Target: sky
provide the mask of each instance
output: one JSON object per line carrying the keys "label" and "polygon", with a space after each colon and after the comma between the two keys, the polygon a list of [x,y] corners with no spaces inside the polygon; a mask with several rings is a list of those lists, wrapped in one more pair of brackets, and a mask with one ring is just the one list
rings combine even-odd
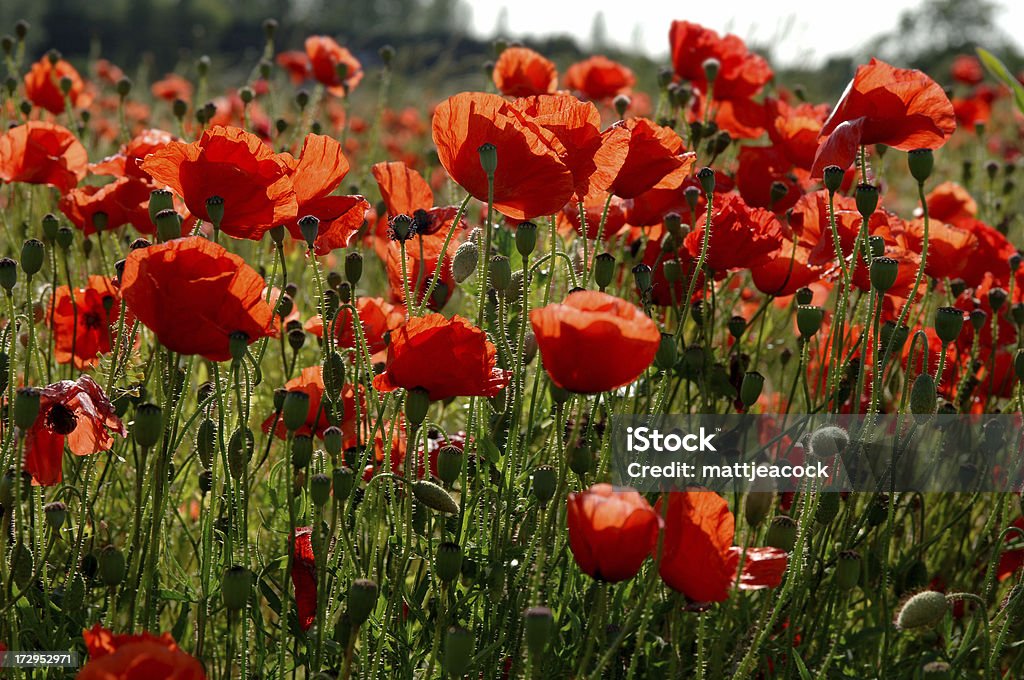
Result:
{"label": "sky", "polygon": [[[595,13],[603,12],[609,43],[625,48],[641,48],[653,58],[667,54],[667,33],[672,20],[685,19],[718,31],[735,33],[749,42],[776,44],[772,60],[781,65],[818,64],[828,57],[853,51],[878,34],[894,27],[902,11],[921,5],[921,0],[705,0],[529,0],[515,0],[510,2],[470,2],[472,9],[471,27],[480,36],[493,36],[503,8],[510,38],[570,34],[585,42],[590,38]],[[1003,0],[1000,23],[1019,37],[1024,31],[1024,0]]]}

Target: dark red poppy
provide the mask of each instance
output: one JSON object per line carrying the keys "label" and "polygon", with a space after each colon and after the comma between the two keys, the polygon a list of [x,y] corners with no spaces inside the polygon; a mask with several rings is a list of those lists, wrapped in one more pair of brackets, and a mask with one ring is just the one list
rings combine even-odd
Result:
{"label": "dark red poppy", "polygon": [[825,138],[817,152],[811,172],[813,177],[821,177],[822,170],[830,164],[846,169],[852,165],[861,146],[881,144],[905,151],[922,148],[936,149],[943,145],[956,128],[954,110],[942,87],[921,71],[897,68],[873,58],[869,64],[859,66],[853,79],[820,132]]}
{"label": "dark red poppy", "polygon": [[578,567],[593,578],[608,582],[618,582],[634,577],[656,545],[662,519],[644,498],[634,490],[617,488],[600,482],[581,492],[569,492],[567,502],[567,518],[570,547]]}
{"label": "dark red poppy", "polygon": [[673,66],[677,76],[692,83],[703,93],[709,92],[703,64],[709,58],[717,59],[720,64],[719,72],[714,84],[714,99],[722,100],[749,99],[756,95],[774,75],[765,59],[749,51],[743,40],[732,34],[721,36],[716,32],[696,24],[684,21],[673,21],[669,36]]}
{"label": "dark red poppy", "polygon": [[[713,272],[722,272],[735,269],[749,269],[763,264],[778,255],[782,240],[781,226],[773,214],[761,208],[751,208],[739,197],[732,193],[716,197],[713,207],[712,228],[705,265]],[[684,243],[691,257],[697,258],[701,252],[704,230],[704,225],[699,223],[698,228],[687,235]]]}
{"label": "dark red poppy", "polygon": [[535,51],[525,47],[509,47],[502,52],[495,64],[492,75],[495,85],[503,95],[515,97],[523,97],[554,92],[557,86],[557,70],[553,63]]}
{"label": "dark red poppy", "polygon": [[959,219],[956,225],[974,235],[977,241],[977,247],[972,251],[974,255],[965,261],[959,276],[970,286],[978,286],[982,284],[986,274],[991,274],[996,285],[1008,288],[1011,274],[1008,261],[1018,250],[1000,231],[978,219]]}
{"label": "dark red poppy", "polygon": [[[86,91],[85,84],[78,72],[70,63],[62,59],[52,62],[48,55],[36,61],[24,78],[25,96],[29,101],[55,115],[61,114],[65,109],[67,100],[73,108],[84,108],[90,103],[91,97]],[[70,79],[71,86],[66,99],[59,83],[65,78]]]}
{"label": "dark red poppy", "polygon": [[97,225],[104,231],[118,228],[130,224],[140,203],[148,203],[152,188],[139,180],[127,177],[122,177],[103,186],[89,185],[75,188],[66,193],[58,203],[58,207],[74,226],[88,236],[97,233]]}
{"label": "dark red poppy", "polygon": [[81,370],[98,365],[99,356],[109,353],[114,332],[112,327],[120,316],[120,294],[108,277],[90,275],[85,287],[74,289],[74,304],[68,286],[58,286],[51,299],[50,309],[46,320],[50,321],[55,344],[55,359],[60,364],[67,364],[73,361],[76,368]]}
{"label": "dark red poppy", "polygon": [[26,434],[25,445],[24,471],[31,475],[35,483],[44,486],[54,486],[62,481],[62,462],[65,443],[74,455],[83,456],[110,450],[114,444],[113,433],[125,437],[127,431],[101,387],[86,374],[74,381],[64,380],[40,389],[40,410],[35,422]]}
{"label": "dark red poppy", "polygon": [[399,388],[410,389],[418,388],[426,390],[432,402],[458,396],[495,396],[511,380],[511,372],[497,368],[497,355],[495,346],[488,340],[486,334],[466,319],[459,316],[446,319],[440,314],[433,313],[422,317],[413,317],[403,326],[392,333],[384,372],[376,376],[373,381],[374,388],[382,392],[389,392]]}
{"label": "dark red poppy", "polygon": [[191,213],[210,222],[206,201],[214,196],[222,198],[224,214],[220,224],[221,231],[234,237],[259,240],[270,227],[287,223],[296,217],[298,208],[296,193],[291,180],[292,157],[275,154],[259,137],[239,128],[218,126],[207,129],[199,140],[190,144],[174,141],[149,156],[143,161],[141,169],[182,197]]}
{"label": "dark red poppy", "polygon": [[497,210],[512,218],[520,220],[556,213],[569,200],[574,190],[574,177],[561,158],[563,147],[553,134],[535,123],[526,122],[523,115],[500,96],[482,93],[461,93],[442,102],[435,111],[432,125],[433,137],[441,164],[452,178],[478,200],[488,201],[488,177],[481,166],[479,148],[486,143],[495,145],[497,153],[497,167],[494,180],[494,205]]}
{"label": "dark red poppy", "polygon": [[316,620],[317,606],[317,580],[315,558],[311,541],[312,527],[300,527],[295,529],[292,541],[293,559],[291,577],[295,593],[295,598],[299,623],[303,631],[308,630]]}
{"label": "dark red poppy", "polygon": [[181,238],[131,251],[126,260],[121,282],[121,291],[128,308],[157,338],[166,348],[185,355],[198,354],[212,361],[225,361],[231,358],[229,337],[234,333],[244,333],[249,344],[274,333],[273,312],[263,297],[264,279],[240,257],[201,236]]}
{"label": "dark red poppy", "polygon": [[330,93],[336,96],[343,96],[354,90],[363,77],[362,64],[353,56],[349,50],[341,46],[330,36],[309,36],[305,42],[305,50],[310,63],[312,76],[327,88]]}
{"label": "dark red poppy", "polygon": [[87,152],[75,135],[64,127],[49,122],[31,121],[22,125],[11,128],[0,136],[0,180],[33,184],[46,184],[54,186],[63,193],[75,187],[80,179],[85,176],[88,162]]}
{"label": "dark red poppy", "polygon": [[633,383],[650,365],[660,344],[661,336],[656,324],[636,306],[620,298],[596,291],[578,291],[569,295],[563,303],[555,303],[530,311],[530,319],[547,374],[557,386],[579,393],[597,393],[615,389]]}
{"label": "dark red poppy", "polygon": [[88,659],[76,676],[81,680],[151,680],[156,677],[168,680],[206,680],[206,674],[201,663],[178,646],[169,632],[158,636],[144,631],[140,634],[116,634],[96,623],[92,629],[84,630],[82,634],[88,653]]}
{"label": "dark red poppy", "polygon": [[682,141],[672,129],[660,126],[645,118],[630,118],[616,123],[603,132],[602,146],[617,149],[625,142],[628,149],[624,160],[615,171],[615,176],[609,187],[612,193],[622,198],[633,198],[653,188],[675,188],[680,186],[695,161],[695,154],[684,150]]}
{"label": "dark red poppy", "polygon": [[[345,384],[341,394],[334,395],[331,400],[341,402],[337,405],[344,421],[340,423],[332,423],[329,417],[328,406],[324,399],[326,388],[323,379],[323,370],[321,364],[304,368],[299,376],[288,381],[284,386],[287,391],[298,391],[309,395],[309,403],[306,420],[303,426],[297,429],[294,433],[322,439],[324,431],[333,424],[341,428],[345,442],[354,440],[356,432],[356,421],[357,407],[355,399],[355,390],[351,384]],[[283,440],[287,438],[288,432],[283,421],[273,413],[262,423],[262,430],[268,434],[273,427],[274,435]],[[366,416],[366,406],[360,397],[360,411]]]}
{"label": "dark red poppy", "polygon": [[632,88],[635,83],[635,77],[631,69],[602,55],[597,55],[570,66],[565,75],[564,84],[567,89],[576,91],[588,99],[597,101],[610,99]]}
{"label": "dark red poppy", "polygon": [[[392,304],[380,297],[361,297],[355,302],[358,313],[358,319],[368,351],[374,361],[383,361],[384,356],[377,356],[386,350],[388,334],[405,323],[405,310],[403,306]],[[358,349],[352,315],[348,308],[342,308],[333,323],[335,341],[339,347]],[[304,326],[305,330],[319,337],[323,337],[323,324],[320,316],[314,316]]]}

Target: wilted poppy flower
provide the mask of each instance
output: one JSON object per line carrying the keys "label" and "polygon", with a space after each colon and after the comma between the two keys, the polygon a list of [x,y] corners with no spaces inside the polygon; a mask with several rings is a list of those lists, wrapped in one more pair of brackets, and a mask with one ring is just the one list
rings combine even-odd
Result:
{"label": "wilted poppy flower", "polygon": [[660,126],[645,118],[631,118],[616,123],[603,132],[602,145],[616,147],[624,142],[628,149],[625,159],[615,171],[615,176],[609,187],[613,194],[622,198],[633,198],[653,188],[677,188],[685,179],[695,160],[695,154],[684,150],[682,141],[672,129]]}
{"label": "wilted poppy flower", "polygon": [[77,381],[63,380],[40,389],[40,409],[35,422],[26,434],[25,446],[24,471],[31,475],[35,483],[44,486],[56,485],[62,480],[62,461],[65,442],[74,455],[83,456],[109,450],[114,444],[113,434],[125,436],[127,431],[101,387],[87,375],[83,375]]}
{"label": "wilted poppy flower", "polygon": [[480,161],[479,148],[486,143],[496,146],[497,164],[494,180],[494,207],[510,218],[521,220],[556,213],[568,201],[574,190],[573,175],[561,158],[562,146],[551,132],[528,120],[500,96],[482,93],[461,93],[446,100],[436,108],[432,123],[433,137],[441,164],[452,178],[478,200],[488,201],[488,179]]}
{"label": "wilted poppy flower", "polygon": [[599,483],[580,493],[569,493],[567,501],[567,518],[570,546],[575,560],[580,569],[592,577],[607,582],[618,582],[634,577],[655,546],[662,522],[660,517],[640,493],[630,489],[616,489],[609,484]]}
{"label": "wilted poppy flower", "polygon": [[52,185],[64,193],[73,188],[86,173],[88,159],[86,149],[72,132],[61,126],[49,122],[31,121],[22,125],[11,128],[0,136],[0,179],[9,182]]}
{"label": "wilted poppy flower", "polygon": [[673,67],[677,76],[689,81],[703,93],[707,93],[709,89],[704,69],[704,61],[712,58],[718,60],[720,67],[714,83],[714,99],[719,100],[748,99],[756,95],[774,75],[765,59],[751,52],[740,38],[731,34],[719,36],[717,32],[687,21],[673,21],[669,35]]}
{"label": "wilted poppy flower", "polygon": [[223,217],[219,226],[224,233],[239,238],[259,240],[270,227],[287,223],[297,216],[297,197],[291,179],[291,157],[275,154],[259,137],[239,128],[218,126],[206,130],[198,141],[188,144],[175,140],[147,157],[142,164],[142,170],[152,176],[155,181],[166,185],[182,197],[191,213],[211,222],[207,209],[207,200],[215,196],[223,199]]}
{"label": "wilted poppy flower", "polygon": [[[299,376],[288,381],[283,387],[288,391],[300,391],[310,396],[306,420],[302,427],[296,430],[296,434],[314,436],[322,439],[324,431],[333,424],[328,416],[328,404],[324,398],[326,389],[323,379],[323,369],[321,364],[304,368]],[[352,384],[345,384],[341,394],[329,398],[336,401],[340,400],[339,411],[344,419],[343,423],[339,424],[347,441],[355,438],[356,409],[355,392]],[[287,439],[288,430],[281,419],[272,414],[262,423],[262,428],[265,433],[273,432],[279,439]],[[363,404],[361,410],[365,416],[366,408]]]}
{"label": "wilted poppy flower", "polygon": [[812,177],[820,177],[824,168],[833,164],[845,169],[852,165],[861,146],[881,144],[905,151],[922,148],[935,149],[941,147],[956,128],[954,110],[942,87],[921,71],[896,68],[873,57],[869,64],[859,66],[853,79],[820,131],[826,138],[819,148],[811,171]]}
{"label": "wilted poppy flower", "polygon": [[49,56],[45,56],[34,63],[24,79],[26,98],[35,105],[45,109],[55,115],[64,112],[66,101],[59,82],[65,78],[70,80],[71,85],[67,98],[72,107],[86,107],[91,99],[85,91],[85,84],[76,69],[68,62],[62,59],[52,62]]}
{"label": "wilted poppy flower", "polygon": [[[355,302],[358,313],[358,321],[361,325],[368,352],[373,360],[377,360],[376,354],[384,351],[387,345],[386,338],[387,334],[405,323],[405,311],[403,306],[392,304],[380,297],[361,297]],[[333,323],[335,341],[339,347],[358,349],[352,315],[348,308],[342,308]],[[305,330],[319,337],[323,337],[323,322],[319,315],[310,319],[304,326]]]}
{"label": "wilted poppy flower", "polygon": [[353,90],[364,76],[361,64],[348,49],[342,47],[330,36],[309,36],[305,42],[305,50],[310,63],[312,76],[327,88],[330,93],[336,96],[345,95]]}
{"label": "wilted poppy flower", "polygon": [[[722,272],[734,269],[751,268],[764,263],[777,255],[782,241],[780,224],[772,213],[762,208],[752,208],[746,205],[742,198],[732,193],[716,197],[713,206],[712,228],[705,265],[714,272]],[[702,250],[704,229],[703,224],[686,236],[684,243],[691,257],[697,258]]]}
{"label": "wilted poppy flower", "polygon": [[535,51],[525,47],[509,47],[502,52],[495,64],[493,71],[493,80],[499,91],[506,96],[521,97],[543,94],[554,92],[557,86],[557,71],[553,63]]}
{"label": "wilted poppy flower", "polygon": [[578,393],[596,393],[619,388],[636,380],[652,363],[661,339],[657,325],[636,306],[620,298],[596,291],[578,291],[569,295],[565,301],[530,311],[530,319],[543,360],[545,370],[556,385]]}
{"label": "wilted poppy flower", "polygon": [[315,559],[311,539],[312,527],[296,527],[292,541],[293,559],[291,577],[294,588],[298,619],[302,630],[308,630],[316,620],[317,600],[317,581]]}
{"label": "wilted poppy flower", "polygon": [[94,174],[118,177],[130,177],[147,182],[152,182],[152,177],[146,172],[142,170],[142,163],[148,155],[162,149],[170,143],[176,141],[176,137],[167,131],[156,129],[146,129],[134,137],[126,144],[121,147],[117,153],[89,166],[89,171]]}
{"label": "wilted poppy flower", "polygon": [[113,334],[112,325],[116,323],[120,313],[120,295],[110,279],[102,276],[89,275],[86,287],[74,289],[74,303],[67,285],[57,287],[52,297],[50,309],[47,318],[50,322],[55,344],[55,359],[60,364],[74,363],[75,368],[81,370],[98,364],[98,357],[110,351]]}
{"label": "wilted poppy flower", "polygon": [[588,99],[597,101],[609,99],[631,88],[635,83],[635,76],[629,68],[602,55],[598,55],[576,63],[569,67],[564,78],[564,83],[566,88],[580,93]]}
{"label": "wilted poppy flower", "polygon": [[155,98],[171,102],[180,99],[186,102],[191,102],[193,90],[193,84],[185,78],[177,74],[169,73],[163,78],[152,83],[150,90]]}
{"label": "wilted poppy flower", "polygon": [[435,313],[425,316],[412,318],[403,326],[392,333],[384,372],[376,376],[373,381],[374,388],[382,392],[389,392],[398,388],[411,389],[418,388],[426,390],[432,402],[458,396],[495,396],[511,380],[511,372],[497,368],[496,348],[487,338],[486,333],[458,315],[448,319]]}
{"label": "wilted poppy flower", "polygon": [[147,632],[139,634],[114,634],[97,623],[91,630],[84,630],[83,635],[89,658],[76,677],[80,680],[151,680],[156,677],[171,680],[206,680],[206,675],[201,663],[181,649],[169,633],[164,633],[158,636]]}
{"label": "wilted poppy flower", "polygon": [[166,348],[185,355],[198,354],[212,361],[230,360],[230,335],[241,332],[249,345],[262,337],[273,334],[273,312],[263,297],[265,283],[262,277],[238,256],[204,238],[196,236],[182,238],[134,250],[127,256],[121,282],[121,291],[128,308],[157,338]]}
{"label": "wilted poppy flower", "polygon": [[[737,573],[743,549],[733,546],[735,531],[735,520],[726,500],[713,491],[691,491],[669,493],[669,503],[665,519],[663,549],[659,571],[663,581],[670,587],[696,602],[719,602],[727,599],[732,585],[739,579],[741,589],[751,589],[778,586],[788,563],[786,552],[772,548],[748,548],[742,574]],[[661,515],[661,500],[654,510]]]}
{"label": "wilted poppy flower", "polygon": [[74,226],[88,236],[100,231],[112,230],[131,223],[135,211],[140,203],[148,203],[152,188],[139,180],[127,177],[122,177],[103,186],[88,185],[72,189],[63,196],[58,203],[58,207]]}
{"label": "wilted poppy flower", "polygon": [[362,196],[332,196],[332,192],[339,186],[349,170],[349,164],[338,141],[328,136],[311,134],[305,138],[300,158],[292,161],[293,168],[291,178],[297,202],[296,217],[284,223],[295,240],[304,241],[298,222],[302,217],[313,216],[319,219],[319,231],[313,246],[317,255],[324,255],[334,249],[346,247],[353,236],[363,224],[369,204]]}

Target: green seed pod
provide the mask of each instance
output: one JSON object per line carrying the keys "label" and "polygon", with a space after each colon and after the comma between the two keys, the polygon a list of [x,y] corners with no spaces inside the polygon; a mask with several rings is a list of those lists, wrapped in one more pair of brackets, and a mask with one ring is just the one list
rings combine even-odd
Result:
{"label": "green seed pod", "polygon": [[67,517],[67,507],[65,503],[57,501],[47,504],[44,508],[45,518],[47,523],[54,532],[58,532],[62,527]]}
{"label": "green seed pod", "polygon": [[346,280],[355,288],[361,278],[363,267],[363,258],[361,254],[357,252],[351,252],[346,255],[344,266]]}
{"label": "green seed pod", "polygon": [[824,168],[823,173],[823,183],[830,194],[835,194],[840,188],[845,176],[845,171],[840,167],[835,165],[831,165]]}
{"label": "green seed pod", "polygon": [[16,427],[23,432],[27,432],[32,427],[36,420],[40,411],[40,392],[37,388],[31,387],[22,387],[17,389],[14,406],[14,419]]}
{"label": "green seed pod", "polygon": [[218,229],[225,213],[225,203],[223,198],[219,196],[211,196],[206,201],[206,207],[207,215],[210,221]]}
{"label": "green seed pod", "polygon": [[348,591],[348,608],[347,613],[355,626],[360,626],[367,620],[376,607],[378,596],[378,586],[372,579],[361,578],[353,581]]}
{"label": "green seed pod", "polygon": [[727,325],[730,334],[733,338],[738,339],[743,335],[747,328],[747,322],[744,317],[736,315],[731,317],[728,322]]}
{"label": "green seed pod", "polygon": [[663,275],[668,283],[674,283],[683,279],[683,271],[681,263],[675,259],[668,259],[662,265]]}
{"label": "green seed pod", "polygon": [[56,216],[52,213],[48,213],[41,219],[42,231],[45,239],[51,242],[55,241],[59,227],[59,222]]}
{"label": "green seed pod", "polygon": [[618,93],[613,99],[613,107],[620,119],[623,117],[631,104],[631,98],[627,95],[623,93]]}
{"label": "green seed pod", "polygon": [[332,458],[336,458],[341,453],[343,444],[343,437],[341,429],[335,426],[330,426],[325,429],[323,433],[323,441],[325,450]]}
{"label": "green seed pod", "polygon": [[775,502],[775,493],[764,491],[752,491],[747,493],[743,503],[744,516],[748,524],[753,527],[759,526],[765,519],[771,511]]}
{"label": "green seed pod", "polygon": [[634,282],[637,290],[644,294],[648,293],[652,288],[652,269],[644,263],[640,263],[635,266],[631,270],[634,278]]}
{"label": "green seed pod", "polygon": [[839,493],[833,492],[823,492],[819,495],[815,518],[818,524],[825,526],[831,524],[839,512],[840,506],[840,498]]}
{"label": "green seed pod", "polygon": [[716,184],[716,179],[714,171],[709,167],[703,167],[697,174],[697,178],[705,195],[709,195],[713,194]]}
{"label": "green seed pod", "polygon": [[196,448],[199,459],[203,467],[207,469],[212,468],[212,461],[216,451],[217,431],[217,425],[215,421],[209,418],[205,418],[200,424],[197,430],[196,441]]}
{"label": "green seed pod", "polygon": [[235,565],[225,570],[222,576],[221,587],[221,594],[225,607],[230,611],[237,611],[245,608],[250,598],[253,582],[253,575],[251,571],[243,566]]}
{"label": "green seed pod", "polygon": [[298,220],[298,224],[300,232],[308,247],[312,249],[315,241],[319,233],[320,221],[316,216],[310,215],[306,215]]}
{"label": "green seed pod", "polygon": [[855,551],[850,550],[839,553],[834,575],[834,580],[839,589],[844,591],[848,591],[854,588],[859,583],[861,571],[861,556]]}
{"label": "green seed pod", "polygon": [[136,407],[134,423],[132,429],[134,439],[139,446],[145,449],[154,446],[160,439],[163,429],[163,421],[162,410],[160,406],[152,403],[143,403]]}
{"label": "green seed pod", "polygon": [[331,492],[331,478],[322,473],[316,473],[310,479],[310,495],[314,504],[322,507],[329,501]]}
{"label": "green seed pod", "polygon": [[351,468],[343,465],[334,468],[332,472],[332,482],[334,497],[336,501],[341,501],[348,498],[354,486],[356,479],[355,471]]}
{"label": "green seed pod", "polygon": [[595,282],[602,291],[610,285],[614,277],[616,258],[610,253],[604,252],[597,255],[595,259],[594,270],[594,274]]}
{"label": "green seed pod", "polygon": [[164,189],[156,189],[151,192],[148,204],[148,210],[151,221],[155,224],[160,213],[167,210],[171,210],[173,214],[174,207],[173,194],[170,190]]}
{"label": "green seed pod", "polygon": [[229,334],[229,352],[233,362],[237,363],[243,359],[247,354],[249,336],[245,333],[240,331],[235,331]]}
{"label": "green seed pod", "polygon": [[594,469],[596,461],[590,446],[587,442],[581,442],[568,448],[569,466],[572,471],[581,477],[583,477]]}
{"label": "green seed pod", "polygon": [[545,507],[555,494],[557,482],[557,474],[553,467],[549,465],[542,465],[537,467],[533,471],[531,488],[534,496],[542,507]]}
{"label": "green seed pod", "polygon": [[865,183],[857,184],[855,192],[855,199],[857,210],[864,219],[868,218],[876,211],[879,197],[879,192],[877,187],[873,185]]}
{"label": "green seed pod", "polygon": [[307,393],[297,390],[291,390],[286,393],[282,409],[282,419],[287,430],[294,432],[305,424],[310,408],[310,398]]}
{"label": "green seed pod", "polygon": [[524,613],[524,628],[526,645],[530,655],[536,658],[544,654],[555,634],[553,614],[549,608],[537,606],[528,608]]}
{"label": "green seed pod", "polygon": [[884,293],[890,289],[896,282],[899,271],[899,264],[897,260],[885,256],[879,257],[873,259],[870,267],[870,279],[872,286],[877,290]]}
{"label": "green seed pod", "polygon": [[956,340],[959,335],[964,324],[964,312],[956,307],[940,307],[936,312],[934,327],[936,334],[942,342],[947,344]]}
{"label": "green seed pod", "polygon": [[118,585],[123,581],[126,571],[126,562],[124,554],[116,546],[108,545],[99,552],[98,559],[98,573],[103,584],[109,587],[113,587]]}
{"label": "green seed pod", "polygon": [[1024,382],[1024,349],[1018,349],[1014,358],[1014,369],[1018,380]]}
{"label": "green seed pod", "polygon": [[813,455],[820,458],[831,458],[842,453],[848,447],[850,439],[847,431],[840,426],[824,426],[813,432],[809,439],[809,452]]}
{"label": "green seed pod", "polygon": [[405,414],[407,422],[413,426],[418,426],[424,422],[430,405],[429,393],[425,389],[419,388],[414,388],[407,391],[405,405]]}
{"label": "green seed pod", "polygon": [[744,374],[740,389],[740,399],[746,408],[748,408],[756,403],[762,392],[765,380],[764,376],[760,373],[756,371],[749,371]]}
{"label": "green seed pod", "polygon": [[511,285],[512,279],[512,274],[511,265],[507,257],[501,255],[497,255],[491,258],[490,267],[490,284],[493,289],[502,294],[506,292]]}
{"label": "green seed pod", "polygon": [[663,371],[667,371],[674,367],[678,359],[677,340],[673,333],[662,333],[660,342],[656,353],[654,362],[656,367]]}
{"label": "green seed pod", "polygon": [[181,227],[182,221],[180,216],[172,209],[168,209],[158,212],[153,220],[156,227],[158,241],[165,242],[181,237]]}
{"label": "green seed pod", "polygon": [[807,340],[812,337],[819,331],[824,318],[824,309],[819,306],[803,305],[797,307],[797,325],[802,337]]}
{"label": "green seed pod", "polygon": [[489,143],[484,143],[478,147],[478,150],[481,166],[486,174],[490,176],[494,175],[497,169],[498,159],[496,145]]}
{"label": "green seed pod", "polygon": [[453,581],[460,575],[463,557],[463,551],[459,544],[452,542],[444,542],[439,545],[435,559],[435,576],[443,582],[449,582]]}
{"label": "green seed pod", "polygon": [[338,395],[341,394],[344,387],[345,371],[345,361],[341,354],[336,350],[332,350],[326,356],[323,363],[323,375],[325,387],[328,394]]}
{"label": "green seed pod", "polygon": [[792,551],[795,545],[797,533],[797,524],[791,517],[784,515],[779,515],[772,519],[767,532],[766,539],[766,545],[777,548],[788,552]]}
{"label": "green seed pod", "polygon": [[807,287],[802,287],[795,292],[795,300],[798,306],[810,305],[813,300],[813,291]]}
{"label": "green seed pod", "polygon": [[526,221],[519,224],[516,228],[515,238],[517,250],[524,260],[532,254],[536,247],[538,227],[534,222]]}
{"label": "green seed pod", "polygon": [[296,435],[292,438],[291,451],[291,461],[293,466],[297,469],[303,469],[307,467],[311,461],[313,450],[313,442],[311,437],[307,435]]}
{"label": "green seed pod", "polygon": [[933,628],[941,622],[950,609],[948,600],[944,594],[934,591],[927,590],[916,594],[907,600],[900,609],[897,615],[895,623],[898,630],[911,630],[925,628]]}
{"label": "green seed pod", "polygon": [[936,411],[937,403],[937,395],[935,382],[933,377],[928,373],[921,373],[915,380],[911,390],[910,400],[910,408],[912,413],[917,416],[933,415]]}
{"label": "green seed pod", "polygon": [[0,286],[10,295],[17,282],[17,271],[18,265],[13,259],[5,257],[0,259]]}
{"label": "green seed pod", "polygon": [[30,279],[35,274],[41,269],[44,259],[45,251],[45,247],[43,243],[36,239],[29,239],[24,242],[21,253],[21,268]]}
{"label": "green seed pod", "polygon": [[438,476],[446,485],[451,486],[458,478],[461,473],[464,455],[462,450],[454,446],[442,446],[438,452],[437,459],[437,466]]}
{"label": "green seed pod", "polygon": [[452,259],[451,264],[451,270],[452,276],[456,283],[461,283],[468,279],[475,272],[479,258],[479,250],[477,245],[474,241],[470,240],[460,245]]}
{"label": "green seed pod", "polygon": [[459,510],[459,506],[448,492],[441,487],[434,483],[426,480],[417,480],[411,485],[414,497],[421,503],[427,507],[439,512],[446,514],[456,514]]}
{"label": "green seed pod", "polygon": [[789,192],[789,187],[784,182],[778,181],[773,181],[770,187],[770,205],[773,206],[779,201],[786,197]]}
{"label": "green seed pod", "polygon": [[934,155],[932,149],[915,149],[908,152],[908,166],[911,174],[919,184],[923,184],[930,176],[934,167]]}

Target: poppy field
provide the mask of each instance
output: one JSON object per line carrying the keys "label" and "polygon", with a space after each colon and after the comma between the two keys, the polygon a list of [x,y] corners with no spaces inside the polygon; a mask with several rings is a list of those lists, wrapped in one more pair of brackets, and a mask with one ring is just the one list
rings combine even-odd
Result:
{"label": "poppy field", "polygon": [[[931,73],[875,59],[856,65],[841,97],[814,102],[741,39],[681,19],[666,27],[670,60],[650,79],[601,54],[559,65],[531,47],[502,41],[472,83],[409,107],[392,86],[401,46],[358,55],[324,34],[278,45],[278,23],[267,20],[246,79],[227,81],[209,58],[142,82],[100,56],[78,59],[26,50],[27,22],[1,28],[6,79],[0,86],[0,639],[4,677],[101,679],[432,678],[1024,678],[1024,520],[1021,509],[1024,386],[1024,273],[1017,245],[1024,236],[1024,86],[999,57],[980,48]],[[798,435],[786,428],[802,415],[905,419],[923,430],[958,416],[985,424],[979,445],[947,453],[958,471],[956,489],[849,488],[801,479],[786,488],[715,489],[679,483],[653,490],[618,485],[613,428],[620,418],[668,414],[749,417],[763,465],[867,454],[858,434],[833,425]],[[75,653],[78,661],[14,668],[16,657]],[[1018,454],[996,465],[983,456],[996,438]]]}

